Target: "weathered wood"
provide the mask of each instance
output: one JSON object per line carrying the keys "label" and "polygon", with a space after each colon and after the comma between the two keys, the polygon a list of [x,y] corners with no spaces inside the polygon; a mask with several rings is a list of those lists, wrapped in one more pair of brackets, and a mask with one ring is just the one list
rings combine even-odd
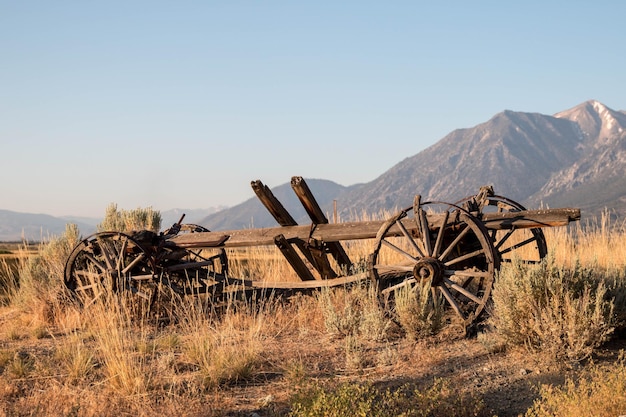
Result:
{"label": "weathered wood", "polygon": [[234,278],[228,278],[229,284],[235,288],[239,285],[247,289],[253,288],[254,289],[307,289],[326,288],[340,286],[362,281],[369,278],[367,273],[360,273],[352,275],[340,277],[330,280],[323,280],[292,282],[283,282],[259,280],[249,280]]}
{"label": "weathered wood", "polygon": [[[297,223],[271,191],[269,187],[265,186],[260,180],[250,182],[255,193],[261,202],[280,225],[284,227],[292,226],[296,226]],[[299,239],[292,242],[307,260],[309,265],[319,273],[319,275],[305,274],[297,274],[307,280],[309,276],[324,279],[336,278],[337,274],[332,268],[324,251],[317,250],[309,247],[305,241]],[[280,251],[286,256],[290,256],[286,248]],[[290,245],[290,242],[285,240],[284,245]],[[295,260],[287,259],[290,263]]]}
{"label": "weathered wood", "polygon": [[[291,180],[291,186],[305,210],[314,224],[327,224],[328,220],[313,195],[313,194],[303,178],[295,175]],[[325,245],[340,267],[345,271],[349,271],[352,265],[351,261],[340,242],[327,242]]]}
{"label": "weathered wood", "polygon": [[571,222],[580,220],[581,216],[580,209],[570,208],[561,208],[557,209],[550,209],[528,210],[516,212],[484,213],[481,220],[487,228],[493,230],[529,228],[556,227],[565,226]]}
{"label": "weathered wood", "polygon": [[278,223],[282,226],[292,226],[298,224],[280,202],[273,194],[270,189],[259,180],[251,181],[251,186],[258,198]]}
{"label": "weathered wood", "polygon": [[328,221],[305,181],[302,177],[298,176],[291,177],[291,186],[312,221],[317,224],[323,224],[328,223]]}
{"label": "weathered wood", "polygon": [[[287,240],[311,238],[326,242],[333,242],[345,240],[372,239],[376,237],[378,231],[385,221],[365,221],[363,222],[349,222],[334,224],[318,224],[312,232],[309,225],[226,231],[192,233],[173,237],[171,241],[183,248],[206,247],[206,242],[214,242],[224,235],[230,237],[223,243],[223,247],[237,247],[269,245],[273,245],[275,236],[283,234]],[[580,209],[565,208],[561,209],[529,210],[516,212],[485,213],[481,220],[487,228],[493,230],[548,227],[563,226],[580,219]],[[444,220],[445,214],[441,213],[427,215],[430,229],[438,229]],[[415,230],[415,221],[402,221],[403,225],[411,232]],[[389,233],[395,235],[403,235],[399,226],[390,227]],[[455,219],[448,219],[449,224],[453,223]]]}
{"label": "weathered wood", "polygon": [[302,259],[298,254],[290,243],[285,238],[283,234],[276,236],[274,240],[275,244],[281,251],[293,269],[302,280],[305,281],[315,280],[315,278],[307,266]]}

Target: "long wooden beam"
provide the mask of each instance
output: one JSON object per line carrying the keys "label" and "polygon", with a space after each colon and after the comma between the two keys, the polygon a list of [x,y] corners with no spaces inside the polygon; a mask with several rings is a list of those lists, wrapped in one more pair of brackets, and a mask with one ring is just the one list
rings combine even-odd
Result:
{"label": "long wooden beam", "polygon": [[[363,239],[372,239],[376,237],[378,231],[385,221],[348,222],[335,224],[318,224],[313,231],[309,225],[225,231],[190,233],[174,237],[170,240],[179,246],[187,248],[216,246],[213,242],[221,242],[219,247],[242,247],[251,246],[274,245],[274,238],[281,234],[288,240],[300,239],[305,240],[309,237],[326,242],[333,242]],[[485,224],[486,228],[492,230],[552,227],[564,226],[580,219],[580,210],[571,208],[555,209],[531,210],[515,212],[485,213],[481,221]],[[435,229],[439,228],[444,217],[444,213],[428,214],[429,228]],[[403,219],[403,224],[407,230],[412,231],[416,228],[414,220]],[[389,235],[401,235],[401,229],[396,226],[390,229]]]}

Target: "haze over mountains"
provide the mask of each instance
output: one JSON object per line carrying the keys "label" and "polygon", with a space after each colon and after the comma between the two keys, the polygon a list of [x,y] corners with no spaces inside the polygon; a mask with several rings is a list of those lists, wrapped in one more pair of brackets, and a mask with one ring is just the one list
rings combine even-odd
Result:
{"label": "haze over mountains", "polygon": [[[506,110],[474,127],[455,130],[430,147],[401,161],[371,182],[346,187],[327,180],[305,179],[324,211],[332,217],[334,200],[337,204],[340,220],[347,221],[366,213],[378,213],[382,210],[391,211],[411,205],[414,195],[421,194],[424,200],[454,201],[477,192],[481,185],[493,185],[496,193],[511,198],[533,209],[540,206],[581,208],[583,216],[597,215],[607,209],[617,216],[626,215],[626,112],[613,110],[593,99],[570,109],[551,115]],[[187,215],[185,222],[199,223],[213,230],[276,226],[275,222],[255,197],[233,207],[218,211],[205,217]],[[0,240],[13,240],[16,231],[36,230],[35,240],[46,230],[52,231],[48,218],[34,219],[0,209]],[[285,178],[286,183],[271,190],[299,222],[305,224],[309,221]],[[167,226],[181,217],[178,212],[166,220],[164,215],[163,225]]]}
{"label": "haze over mountains", "polygon": [[[48,240],[53,236],[60,236],[64,231],[68,223],[76,224],[84,237],[96,231],[97,225],[103,220],[98,218],[72,217],[55,217],[45,214],[23,213],[0,209],[0,241],[11,242]],[[224,206],[205,209],[173,209],[161,212],[163,228],[168,227],[178,221],[183,213],[185,213],[184,221],[190,223],[197,223],[211,213],[224,209]]]}

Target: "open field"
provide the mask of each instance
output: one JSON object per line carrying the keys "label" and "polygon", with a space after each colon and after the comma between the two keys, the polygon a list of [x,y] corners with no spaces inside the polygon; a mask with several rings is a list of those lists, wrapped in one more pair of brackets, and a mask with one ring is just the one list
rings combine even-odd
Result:
{"label": "open field", "polygon": [[[413,327],[407,319],[389,320],[367,284],[284,299],[268,297],[259,302],[241,303],[233,301],[218,311],[203,299],[172,300],[174,314],[168,321],[140,320],[117,299],[83,309],[70,302],[61,284],[63,263],[76,237],[65,236],[39,248],[36,254],[21,253],[17,263],[20,285],[16,286],[10,275],[12,270],[0,259],[0,277],[3,281],[0,314],[0,416],[48,415],[53,416],[139,415],[214,416],[358,415],[473,416],[562,415],[626,415],[626,372],[622,358],[625,300],[626,238],[623,226],[602,218],[595,223],[545,230],[551,257],[541,266],[505,265],[496,285],[490,319],[476,336],[467,339],[454,316],[443,315],[441,330],[432,324],[432,316]],[[239,272],[291,280],[279,257],[259,251],[240,257],[246,261],[232,267]],[[369,249],[356,243],[347,247],[357,255]]]}

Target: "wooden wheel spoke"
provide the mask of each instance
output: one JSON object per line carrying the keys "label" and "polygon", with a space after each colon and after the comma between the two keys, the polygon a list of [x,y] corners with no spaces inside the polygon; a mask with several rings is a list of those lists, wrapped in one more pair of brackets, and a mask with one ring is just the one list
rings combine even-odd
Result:
{"label": "wooden wheel spoke", "polygon": [[104,291],[102,289],[98,289],[100,290],[92,296],[90,300],[89,300],[85,303],[85,307],[87,307],[95,303],[104,295]]}
{"label": "wooden wheel spoke", "polygon": [[89,283],[91,284],[82,285],[75,288],[74,291],[79,292],[84,292],[90,290],[92,290],[97,286],[93,283]]}
{"label": "wooden wheel spoke", "polygon": [[104,265],[101,261],[96,258],[94,254],[89,252],[86,252],[82,255],[87,259],[96,267],[102,272],[105,272],[107,269],[106,265]]}
{"label": "wooden wheel spoke", "polygon": [[533,237],[527,239],[523,241],[509,247],[508,247],[499,253],[504,254],[512,251],[529,244],[533,242],[537,241],[537,237],[533,235]]}
{"label": "wooden wheel spoke", "polygon": [[130,278],[134,281],[138,281],[139,282],[144,281],[148,281],[153,279],[155,275],[151,274],[143,274],[141,275],[134,275]]}
{"label": "wooden wheel spoke", "polygon": [[381,291],[381,294],[386,295],[398,289],[406,286],[414,284],[418,281],[414,278],[410,278],[410,279],[405,280],[395,285],[388,287]]}
{"label": "wooden wheel spoke", "polygon": [[[525,231],[520,229],[510,229],[506,231],[495,230],[489,230],[489,237],[493,245],[495,250],[500,256],[501,262],[511,262],[510,255],[507,259],[501,256],[512,252],[525,245],[515,244],[504,249],[505,245],[511,242],[515,243],[525,238]],[[482,214],[489,212],[502,213],[514,213],[526,210],[524,206],[508,198],[496,195],[492,195],[484,199],[479,209]],[[521,261],[527,263],[537,263],[547,255],[547,246],[543,232],[540,228],[533,228],[529,230],[535,237],[536,246],[520,252]],[[465,204],[462,200],[456,204]],[[470,201],[466,198],[465,202]]]}
{"label": "wooden wheel spoke", "polygon": [[374,268],[380,273],[403,272],[412,272],[414,267],[412,266],[414,265],[400,264],[393,264],[389,265],[375,265]]}
{"label": "wooden wheel spoke", "polygon": [[138,264],[145,259],[145,253],[140,253],[139,255],[135,257],[135,259],[131,262],[123,269],[120,271],[124,274],[128,273],[133,268]]}
{"label": "wooden wheel spoke", "polygon": [[381,244],[382,243],[385,247],[386,246],[400,254],[406,258],[411,261],[416,262],[417,260],[416,258],[397,246],[391,243],[386,240],[382,240]]}
{"label": "wooden wheel spoke", "polygon": [[[124,239],[125,240],[122,240],[121,246],[117,252],[117,257],[116,270],[121,271],[124,269],[125,258],[124,254],[128,245],[128,240]],[[116,249],[117,249],[117,245],[114,245]]]}
{"label": "wooden wheel spoke", "polygon": [[86,280],[95,282],[100,280],[102,276],[102,274],[96,272],[91,270],[76,270],[75,273],[77,277],[86,278]]}
{"label": "wooden wheel spoke", "polygon": [[[504,244],[513,233],[515,230],[516,229],[511,229],[506,232],[506,233],[497,243],[494,248],[497,250]],[[494,241],[496,240],[494,239],[493,239]]]}
{"label": "wooden wheel spoke", "polygon": [[485,278],[489,278],[493,275],[487,271],[477,271],[469,270],[465,271],[449,270],[445,270],[443,275],[451,278],[458,277],[462,279],[472,278],[476,277]]}
{"label": "wooden wheel spoke", "polygon": [[146,292],[145,292],[133,287],[130,288],[130,289],[133,294],[145,300],[149,301],[152,299],[152,295]]}
{"label": "wooden wheel spoke", "polygon": [[105,263],[108,269],[114,269],[114,264],[113,259],[111,256],[111,254],[108,242],[98,237],[97,241],[100,248],[100,250],[105,261]]}
{"label": "wooden wheel spoke", "polygon": [[446,287],[445,285],[442,285],[437,287],[442,293],[448,302],[451,307],[455,312],[458,316],[459,315],[464,321],[466,318],[461,309],[454,298]]}
{"label": "wooden wheel spoke", "polygon": [[435,244],[432,255],[433,257],[437,257],[438,256],[441,249],[441,247],[443,243],[443,239],[450,213],[449,211],[446,211],[443,218],[441,226],[438,232]]}
{"label": "wooden wheel spoke", "polygon": [[444,280],[445,284],[449,286],[451,288],[462,294],[469,299],[478,304],[481,304],[483,301],[465,288],[450,280],[446,278],[444,278]]}
{"label": "wooden wheel spoke", "polygon": [[476,257],[485,253],[484,249],[481,248],[473,252],[452,259],[444,263],[445,266],[450,266],[463,261]]}
{"label": "wooden wheel spoke", "polygon": [[436,287],[431,286],[431,295],[433,306],[437,303],[437,298],[438,296]]}
{"label": "wooden wheel spoke", "polygon": [[443,261],[459,243],[467,233],[471,230],[469,226],[466,224],[464,228],[457,236],[448,246],[446,249],[438,258],[441,261]]}
{"label": "wooden wheel spoke", "polygon": [[419,208],[417,211],[419,226],[420,224],[420,232],[422,237],[422,241],[424,246],[425,256],[432,256],[432,246],[430,236],[430,231],[428,225],[428,220],[426,214],[423,209]]}
{"label": "wooden wheel spoke", "polygon": [[424,257],[425,256],[416,243],[413,238],[407,230],[403,223],[399,220],[396,220],[396,223],[411,246],[419,255],[420,257]]}

